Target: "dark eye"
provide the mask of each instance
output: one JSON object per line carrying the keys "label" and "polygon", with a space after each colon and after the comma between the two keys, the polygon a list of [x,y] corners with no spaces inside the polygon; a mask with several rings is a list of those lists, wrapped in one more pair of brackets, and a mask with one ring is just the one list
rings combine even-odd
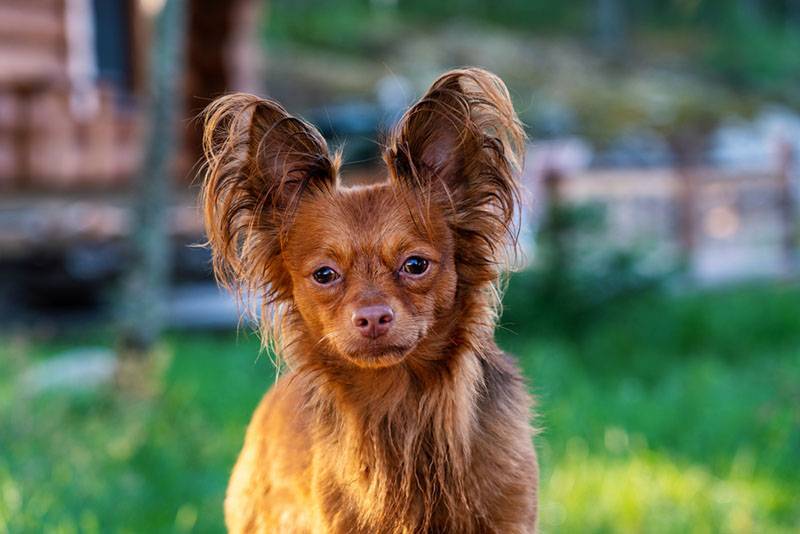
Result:
{"label": "dark eye", "polygon": [[325,266],[318,269],[313,273],[313,277],[316,282],[323,285],[328,284],[338,279],[340,275],[333,269],[329,267]]}
{"label": "dark eye", "polygon": [[427,271],[429,264],[428,260],[418,256],[412,256],[405,261],[401,269],[404,272],[413,275],[420,275]]}

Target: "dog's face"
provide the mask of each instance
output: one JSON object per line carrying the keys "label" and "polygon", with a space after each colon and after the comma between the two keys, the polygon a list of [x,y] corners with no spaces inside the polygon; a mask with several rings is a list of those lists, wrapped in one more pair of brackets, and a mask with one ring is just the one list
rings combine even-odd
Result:
{"label": "dog's face", "polygon": [[345,188],[338,183],[338,157],[329,155],[324,139],[312,126],[291,116],[276,103],[247,95],[233,95],[216,100],[207,111],[205,144],[208,169],[203,191],[206,227],[218,278],[229,285],[258,295],[299,315],[307,344],[352,364],[368,368],[400,364],[432,335],[446,340],[467,310],[458,309],[459,293],[482,291],[499,276],[502,255],[513,233],[517,196],[515,176],[521,165],[523,134],[504,85],[496,76],[476,68],[449,72],[436,81],[425,96],[407,112],[390,138],[384,153],[390,179],[376,186]]}
{"label": "dog's face", "polygon": [[431,212],[424,230],[414,221],[409,206],[415,199],[403,199],[402,193],[387,185],[367,188],[337,189],[328,195],[318,195],[300,203],[284,249],[284,260],[291,277],[294,302],[310,333],[347,360],[361,366],[378,367],[398,363],[426,337],[438,318],[451,313],[455,297],[457,276],[453,257],[453,236],[441,212]]}

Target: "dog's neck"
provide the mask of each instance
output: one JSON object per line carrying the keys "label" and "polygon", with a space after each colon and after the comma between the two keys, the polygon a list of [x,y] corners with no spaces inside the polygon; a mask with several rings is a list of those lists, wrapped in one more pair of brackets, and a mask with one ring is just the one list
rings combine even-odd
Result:
{"label": "dog's neck", "polygon": [[[468,308],[481,302],[468,302],[453,327],[437,337],[424,340],[416,352],[408,355],[402,364],[382,369],[364,369],[333,365],[302,365],[296,371],[311,379],[309,398],[318,432],[340,453],[339,472],[330,474],[344,484],[349,484],[353,500],[360,503],[361,520],[431,523],[438,510],[464,510],[470,507],[466,481],[478,422],[478,404],[484,388],[484,368],[487,358],[496,357],[498,350],[493,342],[493,323],[468,323],[466,317],[489,317],[488,313],[476,313]],[[358,484],[352,484],[353,476],[359,479]]]}
{"label": "dog's neck", "polygon": [[387,370],[374,370],[346,381],[335,380],[327,384],[317,400],[315,423],[319,435],[325,435],[331,450],[339,450],[338,470],[329,474],[330,478],[346,488],[364,524],[423,524],[428,529],[443,511],[471,509],[466,480],[476,432],[478,399],[482,385],[482,364],[478,355],[463,349],[441,368],[420,376],[406,367]]}

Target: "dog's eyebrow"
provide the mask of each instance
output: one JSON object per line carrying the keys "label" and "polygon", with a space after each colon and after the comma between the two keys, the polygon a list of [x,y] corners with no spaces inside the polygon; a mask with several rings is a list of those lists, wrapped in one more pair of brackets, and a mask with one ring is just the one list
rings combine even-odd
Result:
{"label": "dog's eyebrow", "polygon": [[438,260],[440,256],[439,251],[426,240],[412,236],[404,235],[396,239],[385,240],[380,250],[382,256],[396,260],[395,256],[416,253],[422,254],[433,260]]}
{"label": "dog's eyebrow", "polygon": [[334,261],[341,263],[347,255],[341,247],[329,244],[324,244],[314,248],[312,253],[306,255],[306,263],[310,265],[319,263],[320,259],[328,258]]}

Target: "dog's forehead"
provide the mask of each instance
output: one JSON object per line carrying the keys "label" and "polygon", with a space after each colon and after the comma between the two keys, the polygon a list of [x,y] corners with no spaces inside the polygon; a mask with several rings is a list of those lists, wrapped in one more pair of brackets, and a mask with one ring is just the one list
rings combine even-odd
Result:
{"label": "dog's forehead", "polygon": [[397,192],[387,184],[382,184],[375,186],[346,188],[342,188],[337,191],[334,206],[337,211],[338,218],[345,224],[355,229],[372,232],[384,227],[395,227],[399,224],[410,221],[411,217],[407,206]]}
{"label": "dog's forehead", "polygon": [[299,210],[295,228],[295,235],[303,241],[321,243],[354,249],[360,249],[378,244],[384,244],[405,238],[426,239],[412,216],[408,201],[388,184],[380,184],[375,186],[341,188],[329,195],[320,195],[303,204]]}

